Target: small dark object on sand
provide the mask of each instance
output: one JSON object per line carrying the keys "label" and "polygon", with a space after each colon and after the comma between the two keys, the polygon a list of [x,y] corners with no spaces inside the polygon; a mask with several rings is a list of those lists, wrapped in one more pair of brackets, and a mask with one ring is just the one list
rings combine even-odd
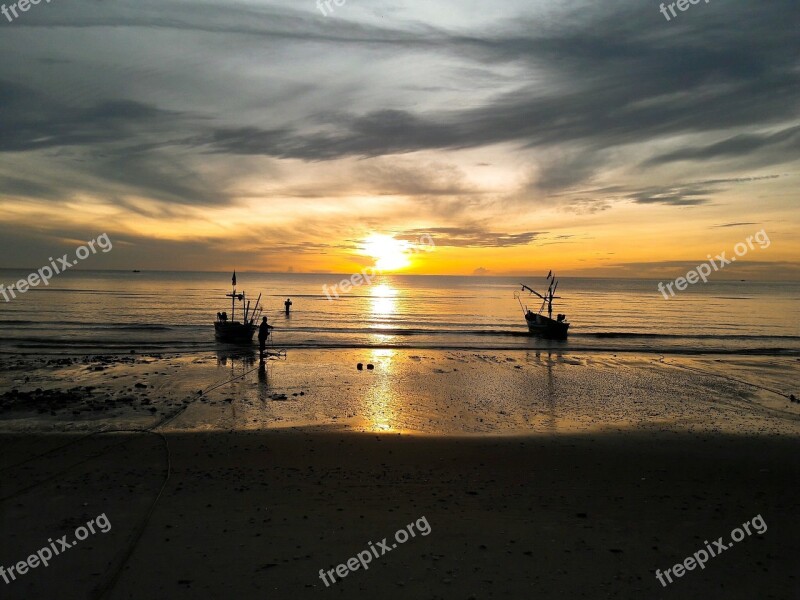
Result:
{"label": "small dark object on sand", "polygon": [[363,370],[363,364],[361,363],[357,363],[357,369],[359,370]]}
{"label": "small dark object on sand", "polygon": [[368,370],[372,370],[374,369],[374,365],[370,363],[371,364],[367,364],[367,368]]}
{"label": "small dark object on sand", "polygon": [[794,395],[792,394],[790,394],[790,401],[793,402],[798,402],[798,401]]}

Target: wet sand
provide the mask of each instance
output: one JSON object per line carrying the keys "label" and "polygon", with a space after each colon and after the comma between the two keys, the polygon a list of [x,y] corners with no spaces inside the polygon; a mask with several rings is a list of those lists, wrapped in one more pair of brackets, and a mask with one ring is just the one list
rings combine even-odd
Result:
{"label": "wet sand", "polygon": [[[797,481],[800,474],[800,418],[797,404],[787,400],[796,377],[797,358],[749,358],[553,355],[518,352],[464,353],[417,351],[341,352],[293,352],[287,362],[273,362],[260,380],[257,365],[232,357],[125,357],[5,369],[1,401],[0,507],[2,518],[0,565],[8,567],[103,512],[113,525],[7,585],[0,579],[3,598],[316,598],[325,594],[345,598],[642,598],[792,598],[800,594],[796,565],[800,552]],[[663,571],[760,513],[769,529],[749,537],[663,589],[654,572]],[[328,570],[424,516],[432,528],[326,588],[318,570]],[[85,435],[105,429],[130,427],[147,432]],[[372,371],[354,369],[357,361],[376,365]]]}
{"label": "wet sand", "polygon": [[106,428],[149,427],[168,419],[161,431],[256,430],[296,427],[337,426],[351,431],[453,435],[492,435],[671,429],[730,433],[751,432],[796,435],[800,421],[800,403],[790,401],[790,395],[800,396],[800,360],[796,357],[703,357],[534,352],[530,351],[439,351],[374,349],[370,350],[292,350],[287,360],[268,361],[265,371],[260,374],[255,353],[144,356],[131,355],[48,359],[25,358],[7,365],[0,384],[0,431],[46,432],[93,431]]}

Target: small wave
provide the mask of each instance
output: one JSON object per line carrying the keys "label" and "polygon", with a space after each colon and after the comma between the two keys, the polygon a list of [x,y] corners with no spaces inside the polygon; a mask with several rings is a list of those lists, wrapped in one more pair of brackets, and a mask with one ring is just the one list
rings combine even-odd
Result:
{"label": "small wave", "polygon": [[173,329],[173,327],[164,325],[106,325],[104,326],[110,329],[125,330],[130,330],[134,331],[138,330],[149,331],[168,331]]}
{"label": "small wave", "polygon": [[12,339],[11,341],[17,342],[13,345],[19,348],[40,348],[44,349],[49,348],[134,348],[138,349],[143,348],[155,349],[169,347],[181,347],[190,348],[208,345],[208,342],[186,341],[174,341],[164,342],[120,340],[86,340],[78,341],[74,340],[42,339]]}
{"label": "small wave", "polygon": [[667,339],[703,339],[736,340],[769,340],[773,339],[800,340],[800,336],[770,335],[716,334],[664,334],[633,332],[615,332],[574,333],[570,332],[570,336],[606,338],[644,338]]}
{"label": "small wave", "polygon": [[177,328],[173,326],[161,325],[135,325],[100,323],[79,324],[77,323],[68,323],[57,321],[53,322],[43,321],[34,324],[41,326],[35,329],[54,330],[63,331],[67,329],[73,329],[81,333],[82,335],[89,334],[94,330],[98,330],[106,332],[121,331],[170,331]]}

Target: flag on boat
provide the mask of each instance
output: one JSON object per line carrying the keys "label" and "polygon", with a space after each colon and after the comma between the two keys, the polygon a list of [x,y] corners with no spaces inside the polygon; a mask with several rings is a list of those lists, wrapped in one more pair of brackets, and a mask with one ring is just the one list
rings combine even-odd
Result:
{"label": "flag on boat", "polygon": [[232,285],[235,286],[236,286],[236,274],[235,269],[232,276]]}

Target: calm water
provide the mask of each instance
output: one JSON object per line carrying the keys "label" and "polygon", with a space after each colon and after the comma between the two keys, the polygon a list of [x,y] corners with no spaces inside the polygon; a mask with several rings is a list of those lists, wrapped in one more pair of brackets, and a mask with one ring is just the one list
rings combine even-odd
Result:
{"label": "calm water", "polygon": [[[722,352],[800,355],[800,283],[713,282],[694,286],[667,302],[651,281],[561,278],[555,312],[565,312],[572,324],[568,341],[551,341],[528,336],[521,309],[513,293],[519,289],[517,278],[493,277],[385,276],[330,302],[320,286],[335,284],[342,276],[307,274],[239,274],[237,281],[254,302],[260,291],[270,322],[276,326],[275,343],[284,347],[349,347],[370,346],[511,349],[516,348],[664,352]],[[7,303],[0,298],[0,353],[108,353],[136,351],[190,352],[215,349],[212,324],[217,311],[229,310],[230,275],[217,273],[148,273],[72,271],[56,277],[47,288],[35,288]],[[27,275],[28,271],[0,270],[0,282],[8,284]],[[283,300],[289,295],[294,303],[291,318],[283,315]],[[543,279],[524,281],[535,289],[543,287]],[[526,299],[535,311],[541,303]]]}

